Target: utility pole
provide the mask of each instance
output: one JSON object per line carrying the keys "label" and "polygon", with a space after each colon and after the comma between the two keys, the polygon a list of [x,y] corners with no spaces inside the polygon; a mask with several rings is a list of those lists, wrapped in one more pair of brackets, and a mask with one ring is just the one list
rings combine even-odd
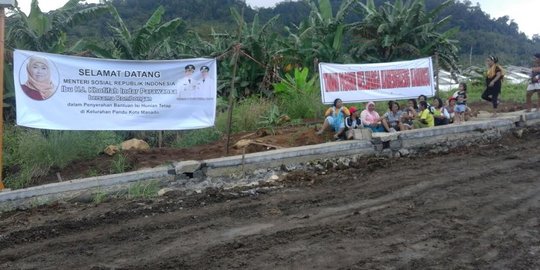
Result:
{"label": "utility pole", "polygon": [[4,129],[3,110],[4,86],[4,69],[5,39],[5,8],[13,7],[14,3],[14,0],[0,0],[0,88],[0,149],[0,192],[4,189],[3,177],[2,173],[3,169],[3,143]]}

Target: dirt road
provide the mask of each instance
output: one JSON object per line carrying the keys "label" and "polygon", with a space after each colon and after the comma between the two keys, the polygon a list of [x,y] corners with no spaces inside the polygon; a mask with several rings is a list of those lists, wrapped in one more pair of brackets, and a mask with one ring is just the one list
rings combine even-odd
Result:
{"label": "dirt road", "polygon": [[220,191],[211,190],[195,195],[170,194],[153,200],[135,201],[115,200],[97,205],[66,203],[29,210],[9,212],[0,215],[0,269],[540,269],[540,131],[527,131],[522,139],[507,137],[497,144],[458,150],[447,155],[395,160],[374,160],[371,165],[331,172],[323,175],[306,172],[291,173],[277,185],[249,190]]}

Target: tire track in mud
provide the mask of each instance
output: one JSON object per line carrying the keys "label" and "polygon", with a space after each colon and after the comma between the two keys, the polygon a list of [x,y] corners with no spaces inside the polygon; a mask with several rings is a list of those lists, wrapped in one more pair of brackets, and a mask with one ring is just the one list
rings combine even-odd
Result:
{"label": "tire track in mud", "polygon": [[15,225],[22,219],[20,211],[0,222],[0,268],[81,269],[153,269],[182,268],[194,269],[237,268],[336,268],[351,269],[424,268],[440,269],[457,268],[471,269],[484,268],[539,268],[540,238],[538,220],[540,216],[539,149],[535,141],[520,140],[516,145],[498,145],[446,155],[385,162],[391,166],[370,171],[359,169],[332,172],[328,175],[317,175],[305,172],[313,182],[285,179],[285,188],[254,196],[241,196],[220,192],[188,197],[175,197],[132,203],[112,202],[95,207],[82,207],[76,212],[66,205],[66,216],[51,214],[54,208],[44,208],[42,212],[29,211],[30,220],[43,219],[35,224]]}
{"label": "tire track in mud", "polygon": [[[236,239],[221,239],[215,235],[211,236],[216,242],[227,240],[224,244],[214,246],[205,254],[200,257],[207,258],[223,252],[229,252],[237,247],[241,247],[255,253],[269,252],[259,247],[254,243],[262,243],[268,247],[279,246],[296,238],[304,239],[309,232],[331,230],[332,227],[339,227],[340,223],[351,225],[345,220],[351,217],[365,215],[370,212],[379,211],[392,207],[400,208],[400,204],[406,206],[404,211],[408,212],[414,203],[408,204],[406,198],[412,198],[421,193],[427,194],[431,191],[438,191],[445,185],[450,186],[456,179],[445,179],[445,181],[423,182],[412,187],[407,187],[397,195],[393,194],[385,196],[382,198],[365,202],[359,202],[340,207],[323,209],[305,221],[289,222],[278,220],[271,224],[256,224],[255,229],[253,224],[231,230],[224,234],[230,237],[231,232],[242,232],[234,235]],[[421,245],[428,244],[437,245],[439,240],[432,240],[432,234],[444,234],[445,230],[440,229],[431,234],[420,235],[419,239],[410,239],[412,250],[408,253],[422,253]],[[491,171],[478,173],[458,182],[457,184],[472,183],[477,180],[481,181],[489,176],[493,176],[496,172]],[[540,184],[524,196],[526,197],[536,196],[537,201],[540,190]],[[511,162],[499,168],[506,169],[513,168],[521,163]],[[325,265],[318,262],[312,267],[333,267],[333,265]],[[404,250],[399,257],[414,258]],[[220,256],[238,258],[242,254],[227,254]],[[389,245],[396,245],[403,244],[403,240],[395,242],[390,241]],[[506,182],[508,175],[499,175],[499,179]],[[260,238],[276,240],[269,244]],[[452,239],[452,237],[441,235],[441,240]],[[447,254],[440,256],[441,261],[447,258]],[[193,267],[204,264],[203,260],[198,264],[190,265]],[[261,267],[247,264],[241,266],[254,267]],[[293,262],[288,261],[280,267],[288,265]],[[418,266],[419,263],[415,261],[411,266]],[[277,265],[271,265],[263,268],[273,268]],[[390,261],[396,262],[397,258],[392,257]],[[279,253],[276,249],[269,253]],[[377,235],[373,230],[369,234]],[[251,261],[248,257],[246,259],[240,261]],[[276,258],[264,258],[272,261]],[[153,262],[147,265],[148,267],[156,263]],[[351,215],[344,214],[353,211]],[[410,231],[411,235],[414,235],[414,231]],[[232,264],[227,266],[233,267],[236,265]],[[488,185],[487,190],[492,190]],[[437,214],[430,211],[431,215]],[[408,215],[407,218],[415,218]],[[314,222],[318,225],[310,225]],[[282,226],[277,224],[287,224]],[[303,264],[298,266],[307,266]]]}

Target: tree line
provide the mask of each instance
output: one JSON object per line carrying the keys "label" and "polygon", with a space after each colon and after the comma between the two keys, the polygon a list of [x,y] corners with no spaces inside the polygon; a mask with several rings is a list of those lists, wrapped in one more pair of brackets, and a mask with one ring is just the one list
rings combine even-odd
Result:
{"label": "tree line", "polygon": [[[526,66],[530,64],[530,56],[535,53],[540,52],[540,34],[529,38],[520,30],[516,22],[508,16],[496,18],[491,16],[482,10],[481,6],[469,0],[463,1],[452,0],[450,4],[438,13],[438,20],[451,15],[451,19],[440,29],[445,31],[454,28],[458,29],[453,37],[458,43],[460,62],[463,66],[483,64],[485,56],[489,54],[497,54],[503,63]],[[129,0],[113,0],[112,2],[116,7],[128,26],[134,27],[141,24],[161,4],[167,11],[164,15],[164,19],[181,18],[185,21],[187,26],[204,36],[209,35],[212,29],[219,31],[234,31],[234,23],[228,10],[232,7],[242,11],[247,22],[251,22],[257,13],[260,20],[266,21],[279,14],[279,18],[273,26],[273,30],[283,35],[287,33],[285,28],[300,24],[303,18],[308,17],[311,11],[308,1],[284,1],[271,8],[265,8],[253,9],[242,0],[193,0],[183,1],[167,0],[151,1]],[[109,34],[104,23],[96,23],[103,20],[99,18],[93,23],[76,28],[70,33],[78,37],[87,36],[93,36],[97,38]],[[344,20],[348,23],[362,21],[365,15],[360,5],[353,5]],[[426,11],[431,11],[446,2],[445,0],[431,0],[425,2]],[[333,11],[337,11],[343,0],[330,0]],[[378,7],[383,6],[385,2],[396,2],[384,0],[375,0],[374,4]],[[349,45],[353,40],[345,40],[345,45]]]}

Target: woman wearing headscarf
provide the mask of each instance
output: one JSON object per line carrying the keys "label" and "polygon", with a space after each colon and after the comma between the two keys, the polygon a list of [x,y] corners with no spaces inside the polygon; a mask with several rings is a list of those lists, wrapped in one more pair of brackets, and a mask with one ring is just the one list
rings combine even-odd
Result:
{"label": "woman wearing headscarf", "polygon": [[504,75],[504,71],[502,67],[498,63],[498,58],[494,56],[490,56],[486,59],[486,63],[488,67],[488,71],[487,71],[485,80],[486,84],[486,88],[482,95],[482,99],[487,101],[492,102],[494,111],[493,112],[492,117],[497,116],[497,110],[499,102],[498,98],[501,92],[502,82]]}
{"label": "woman wearing headscarf", "polygon": [[44,100],[50,97],[54,92],[54,85],[51,80],[51,73],[48,61],[44,58],[36,56],[31,56],[26,67],[27,71],[28,78],[26,83],[22,84],[21,87],[24,93],[29,97],[35,100]]}
{"label": "woman wearing headscarf", "polygon": [[375,103],[370,101],[366,105],[366,109],[361,112],[361,122],[363,123],[364,127],[369,128],[374,132],[384,132],[385,130],[383,126],[382,125],[382,119],[375,109]]}

